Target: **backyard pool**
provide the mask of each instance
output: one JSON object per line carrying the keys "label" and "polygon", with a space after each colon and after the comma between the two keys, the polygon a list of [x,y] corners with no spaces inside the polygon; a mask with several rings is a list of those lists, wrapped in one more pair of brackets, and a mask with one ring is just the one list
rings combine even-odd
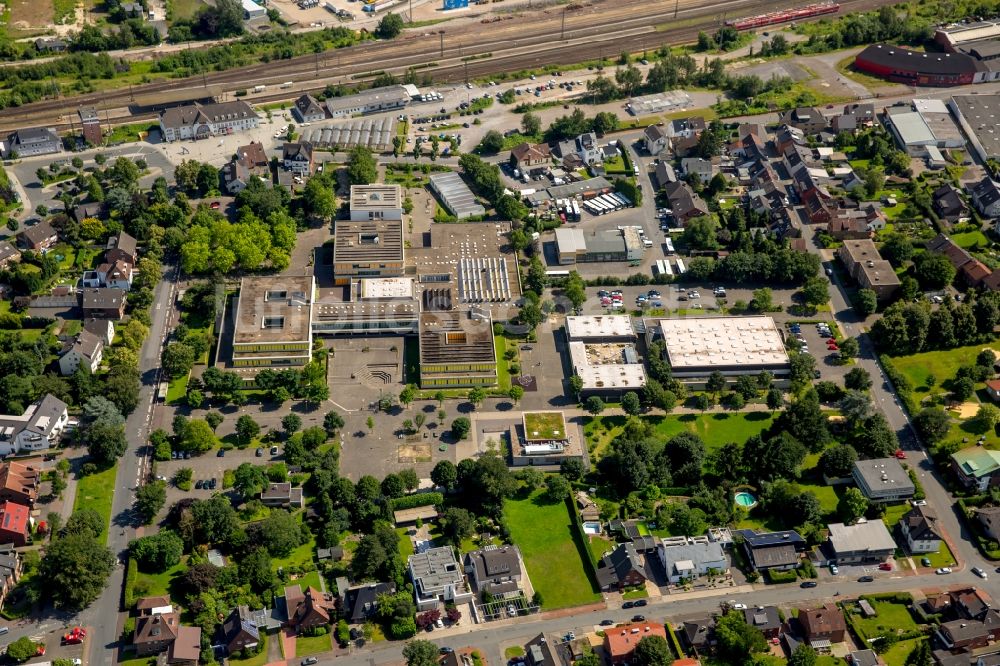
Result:
{"label": "backyard pool", "polygon": [[737,505],[748,509],[753,507],[758,503],[754,495],[745,491],[735,493],[734,500]]}
{"label": "backyard pool", "polygon": [[583,529],[585,534],[592,535],[597,535],[601,533],[601,522],[592,522],[588,521],[583,523]]}

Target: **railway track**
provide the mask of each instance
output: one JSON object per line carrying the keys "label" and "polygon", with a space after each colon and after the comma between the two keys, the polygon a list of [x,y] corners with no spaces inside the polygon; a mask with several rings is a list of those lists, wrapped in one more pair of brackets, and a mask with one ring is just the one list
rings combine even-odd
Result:
{"label": "railway track", "polygon": [[[431,31],[388,42],[372,42],[333,51],[188,78],[159,81],[137,87],[42,101],[21,107],[0,111],[0,129],[9,130],[29,124],[48,124],[64,130],[71,125],[63,120],[79,106],[93,105],[116,112],[112,122],[137,122],[157,117],[155,112],[132,113],[129,109],[146,107],[165,93],[180,99],[193,99],[210,94],[228,93],[260,84],[272,85],[306,76],[316,85],[309,91],[318,91],[330,83],[355,83],[372,78],[382,70],[402,75],[409,67],[429,65],[419,69],[441,84],[550,65],[567,65],[616,55],[623,50],[634,52],[694,41],[699,31],[719,26],[726,17],[788,8],[789,1],[733,0],[691,7],[697,0],[664,0],[644,2],[626,0],[611,6],[599,1],[575,11],[544,11],[496,23],[459,26],[453,31]],[[844,12],[872,8],[898,0],[846,0],[841,3]],[[279,91],[273,94],[257,95],[247,101],[257,104],[289,100],[291,93]],[[304,93],[302,89],[295,90],[293,97]],[[490,35],[482,40],[484,30]]]}

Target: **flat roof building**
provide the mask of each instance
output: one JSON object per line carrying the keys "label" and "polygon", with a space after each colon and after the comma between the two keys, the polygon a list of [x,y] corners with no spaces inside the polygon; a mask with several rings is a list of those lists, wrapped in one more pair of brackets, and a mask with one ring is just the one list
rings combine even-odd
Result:
{"label": "flat roof building", "polygon": [[953,51],[961,44],[986,39],[1000,37],[1000,21],[993,20],[968,23],[961,23],[946,26],[936,29],[934,39],[947,49]]}
{"label": "flat roof building", "polygon": [[571,341],[569,345],[571,366],[574,374],[582,379],[582,393],[590,395],[615,396],[626,391],[637,391],[646,385],[646,377],[644,367],[639,360],[634,347],[630,344],[590,344],[580,341]]}
{"label": "flat roof building", "polygon": [[562,266],[577,263],[622,261],[636,261],[641,260],[644,250],[642,239],[637,230],[631,226],[624,226],[618,229],[609,229],[593,231],[586,235],[580,228],[559,227],[555,231],[558,261]]}
{"label": "flat roof building", "polygon": [[401,220],[403,211],[401,189],[399,185],[393,184],[371,184],[367,185],[352,185],[350,191],[350,221],[356,221],[377,220],[382,219]]}
{"label": "flat roof building", "polygon": [[839,564],[853,564],[865,562],[883,562],[895,552],[897,545],[882,520],[867,520],[861,519],[855,524],[832,523],[828,525],[829,536],[827,553],[832,563]]}
{"label": "flat roof building", "polygon": [[578,340],[588,342],[634,341],[637,337],[630,316],[622,315],[571,316],[566,316],[566,332],[568,337],[571,341]]}
{"label": "flat roof building", "polygon": [[420,304],[415,293],[413,279],[406,277],[368,278],[355,281],[341,288],[320,290],[314,309],[313,322],[313,332],[318,335],[403,334],[416,334],[418,330],[418,320]]}
{"label": "flat roof building", "polygon": [[948,105],[967,136],[973,148],[982,161],[990,159],[1000,159],[1000,94],[958,95],[949,100]]}
{"label": "flat roof building", "polygon": [[312,345],[312,316],[314,297],[314,280],[312,276],[260,276],[243,278],[236,300],[233,337],[232,366],[237,369],[244,368],[285,367],[306,365],[311,359]]}
{"label": "flat roof building", "polygon": [[902,501],[913,496],[915,492],[915,487],[908,473],[897,459],[893,458],[876,459],[855,461],[852,472],[852,476],[858,487],[868,500],[875,503]]}
{"label": "flat roof building", "polygon": [[403,275],[404,265],[404,252],[402,219],[373,219],[364,221],[346,220],[336,221],[333,267],[334,277],[338,284],[344,284],[351,278],[374,277],[397,277]]}
{"label": "flat roof building", "polygon": [[371,89],[352,95],[328,98],[325,103],[331,118],[339,118],[400,109],[406,106],[411,100],[411,95],[403,85],[394,85],[385,87]]}
{"label": "flat roof building", "polygon": [[845,240],[842,245],[837,251],[838,256],[844,264],[849,274],[861,287],[873,290],[880,301],[890,298],[900,286],[900,280],[890,263],[882,258],[874,242],[870,239],[859,239],[857,240]]}
{"label": "flat roof building", "polygon": [[767,369],[780,379],[789,375],[789,359],[781,336],[772,318],[767,316],[734,317],[687,317],[679,319],[659,319],[655,324],[664,342],[666,355],[675,376],[686,383],[704,381],[715,370],[727,376],[755,374]]}
{"label": "flat roof building", "polygon": [[463,568],[455,558],[454,552],[451,546],[433,548],[410,556],[408,562],[409,572],[414,588],[418,612],[436,608],[439,602],[451,602],[458,604],[470,601],[473,596],[465,576]]}
{"label": "flat roof building", "polygon": [[462,219],[485,216],[486,212],[484,207],[477,202],[475,196],[458,173],[452,172],[444,172],[431,175],[429,181],[431,189],[441,200],[446,209],[458,219]]}
{"label": "flat roof building", "polygon": [[492,386],[498,381],[496,356],[493,337],[492,319],[488,311],[473,308],[466,312],[452,311],[425,312],[420,315],[419,331],[420,383],[422,388],[450,388]]}

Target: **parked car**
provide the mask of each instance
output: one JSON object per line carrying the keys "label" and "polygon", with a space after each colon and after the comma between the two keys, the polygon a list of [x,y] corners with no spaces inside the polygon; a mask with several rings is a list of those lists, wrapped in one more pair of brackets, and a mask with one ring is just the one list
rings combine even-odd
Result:
{"label": "parked car", "polygon": [[300,662],[301,666],[311,666],[318,663],[318,658],[314,657],[307,657]]}
{"label": "parked car", "polygon": [[921,558],[921,566],[928,567],[932,564],[930,559],[926,557],[922,557],[924,558]]}
{"label": "parked car", "polygon": [[439,653],[443,655],[445,654],[449,654],[454,652],[454,649],[450,647],[446,646],[442,646],[439,650]]}
{"label": "parked car", "polygon": [[195,484],[195,489],[202,489],[204,486],[204,481],[199,479]]}
{"label": "parked car", "polygon": [[834,564],[830,564],[829,567],[830,571],[832,575],[838,575],[839,573],[839,568],[838,566]]}
{"label": "parked car", "polygon": [[633,622],[645,622],[646,619],[644,615],[639,614],[635,615],[631,618],[632,623]]}
{"label": "parked car", "polygon": [[926,500],[914,500],[910,503],[914,506],[926,506],[927,504]]}
{"label": "parked car", "polygon": [[817,582],[813,581],[805,581],[800,584],[801,589],[802,588],[814,588],[818,586]]}
{"label": "parked car", "polygon": [[258,447],[255,451],[255,456],[258,457],[262,457],[264,453],[263,449]]}
{"label": "parked car", "polygon": [[272,446],[270,450],[270,455],[274,456],[279,454],[279,447],[277,446]]}
{"label": "parked car", "polygon": [[985,570],[977,566],[971,569],[972,573],[985,580],[988,579],[988,575]]}
{"label": "parked car", "polygon": [[647,601],[644,599],[639,599],[634,602],[634,607],[644,607],[647,605]]}
{"label": "parked car", "polygon": [[952,569],[948,567],[943,567],[936,569],[935,572],[938,575],[944,575],[952,573]]}
{"label": "parked car", "polygon": [[866,575],[866,576],[859,577],[858,582],[865,583],[869,583],[874,581],[874,577]]}
{"label": "parked car", "polygon": [[885,571],[891,571],[892,569],[892,564],[888,562],[884,562],[880,564],[879,565],[879,569]]}
{"label": "parked car", "polygon": [[225,457],[225,449],[219,449],[218,454],[217,452],[217,457]]}
{"label": "parked car", "polygon": [[614,625],[614,621],[610,619],[605,619],[600,622],[600,626],[612,626]]}
{"label": "parked car", "polygon": [[623,610],[624,609],[630,609],[634,607],[634,602],[630,601],[625,601],[622,605]]}

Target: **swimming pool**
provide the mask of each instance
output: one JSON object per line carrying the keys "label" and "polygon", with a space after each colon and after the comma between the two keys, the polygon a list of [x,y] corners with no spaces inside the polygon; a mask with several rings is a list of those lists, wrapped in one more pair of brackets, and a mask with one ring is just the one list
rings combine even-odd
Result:
{"label": "swimming pool", "polygon": [[751,508],[757,504],[757,501],[754,495],[746,491],[742,491],[735,494],[734,499],[735,503],[740,506],[746,508]]}
{"label": "swimming pool", "polygon": [[601,533],[601,523],[594,521],[583,522],[583,529],[586,534],[596,535]]}

